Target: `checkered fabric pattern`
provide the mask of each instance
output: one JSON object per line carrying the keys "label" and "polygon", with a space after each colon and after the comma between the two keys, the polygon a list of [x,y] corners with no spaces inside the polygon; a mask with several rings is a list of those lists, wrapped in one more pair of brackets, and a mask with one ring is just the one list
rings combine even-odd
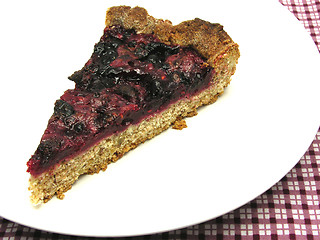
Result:
{"label": "checkered fabric pattern", "polygon": [[288,8],[304,25],[307,30],[310,34],[317,46],[320,52],[320,1],[318,0],[280,0],[280,2]]}
{"label": "checkered fabric pattern", "polygon": [[[278,239],[303,240],[320,239],[320,155],[320,128],[315,138],[308,150],[298,163],[284,178],[263,194],[240,208],[220,217],[204,223],[186,228],[158,234],[138,237],[134,238],[143,240],[150,239],[154,240],[161,239],[185,239],[189,240],[214,239]],[[320,51],[320,0],[279,0],[286,7],[302,22],[314,41]],[[87,238],[62,235],[38,230],[23,226],[0,217],[0,239],[89,239]]]}

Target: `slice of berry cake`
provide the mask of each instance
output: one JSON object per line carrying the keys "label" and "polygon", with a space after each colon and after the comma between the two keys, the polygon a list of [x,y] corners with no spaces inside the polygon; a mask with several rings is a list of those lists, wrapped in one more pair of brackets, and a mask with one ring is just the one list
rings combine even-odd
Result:
{"label": "slice of berry cake", "polygon": [[46,202],[55,195],[62,200],[65,193],[82,174],[92,174],[106,169],[108,164],[117,160],[128,151],[165,130],[175,123],[176,128],[184,124],[180,121],[185,117],[194,115],[198,107],[215,102],[217,98],[228,84],[235,71],[239,53],[238,47],[219,24],[214,24],[198,19],[183,22],[173,26],[169,20],[156,19],[149,15],[145,9],[138,7],[119,6],[108,9],[106,19],[106,27],[100,41],[96,43],[91,57],[81,70],[76,72],[68,78],[75,82],[75,88],[67,90],[55,103],[54,112],[35,152],[27,163],[30,180],[31,202],[35,204]]}

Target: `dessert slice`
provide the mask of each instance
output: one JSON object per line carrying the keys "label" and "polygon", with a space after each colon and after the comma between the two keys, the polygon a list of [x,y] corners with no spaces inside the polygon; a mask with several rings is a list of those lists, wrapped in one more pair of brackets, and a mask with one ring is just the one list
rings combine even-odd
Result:
{"label": "dessert slice", "polygon": [[234,74],[239,54],[238,45],[234,43],[220,25],[196,19],[173,26],[170,21],[152,18],[144,8],[120,6],[110,8],[107,12],[105,30],[99,42],[95,44],[92,56],[81,70],[76,72],[68,78],[75,82],[75,88],[66,91],[55,103],[54,112],[35,152],[27,163],[30,180],[31,201],[35,204],[46,202],[55,195],[61,199],[80,175],[96,173],[107,168],[108,164],[115,161],[128,151],[165,130],[178,120],[177,129],[181,124],[181,119],[194,114],[197,108],[203,105],[213,103],[230,82],[230,77]]}

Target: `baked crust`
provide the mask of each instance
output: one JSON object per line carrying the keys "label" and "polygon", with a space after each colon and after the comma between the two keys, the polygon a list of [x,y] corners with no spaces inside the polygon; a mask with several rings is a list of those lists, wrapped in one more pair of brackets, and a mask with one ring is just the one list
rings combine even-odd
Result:
{"label": "baked crust", "polygon": [[218,24],[212,24],[197,18],[193,20],[183,22],[174,26],[169,20],[156,19],[148,14],[146,10],[140,7],[131,8],[127,6],[109,7],[106,17],[106,26],[119,25],[127,29],[135,29],[137,33],[155,34],[163,43],[170,44],[177,44],[183,46],[190,46],[199,52],[202,56],[206,58],[208,64],[214,67],[216,73],[212,80],[213,84],[207,89],[188,99],[182,99],[171,105],[164,111],[149,117],[138,124],[130,126],[128,129],[118,134],[108,137],[78,156],[70,160],[61,163],[51,170],[36,177],[31,176],[29,188],[31,192],[31,201],[34,205],[48,201],[55,195],[62,200],[64,193],[69,190],[74,182],[83,174],[90,174],[97,173],[101,170],[106,170],[108,164],[116,161],[120,158],[127,152],[147,140],[152,138],[167,129],[173,124],[177,124],[176,128],[181,129],[185,127],[182,123],[183,118],[196,115],[196,110],[199,106],[210,104],[216,101],[219,95],[223,93],[224,89],[230,82],[230,77],[234,74],[237,62],[240,55],[238,47],[224,30],[222,26]]}

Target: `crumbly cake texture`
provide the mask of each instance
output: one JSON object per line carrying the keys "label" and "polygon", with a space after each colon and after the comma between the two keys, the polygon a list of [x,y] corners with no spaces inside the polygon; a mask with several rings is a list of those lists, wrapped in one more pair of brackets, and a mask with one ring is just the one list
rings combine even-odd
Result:
{"label": "crumbly cake texture", "polygon": [[171,104],[166,110],[148,117],[138,124],[132,125],[122,132],[107,137],[91,148],[70,160],[63,161],[56,166],[36,177],[31,176],[29,180],[29,189],[31,192],[31,202],[35,205],[47,202],[55,195],[60,199],[64,199],[64,193],[71,188],[73,183],[83,174],[91,174],[106,170],[108,164],[116,161],[120,158],[127,152],[147,140],[152,138],[167,129],[174,124],[174,128],[179,129],[186,127],[183,118],[196,115],[196,109],[204,105],[210,104],[216,101],[219,95],[223,93],[225,87],[230,83],[231,77],[235,72],[238,59],[240,55],[238,46],[223,29],[221,25],[207,22],[197,18],[174,25],[168,20],[157,19],[149,15],[145,9],[140,7],[131,8],[127,6],[109,7],[106,16],[106,26],[111,26],[118,25],[128,29],[135,29],[137,33],[153,34],[160,39],[162,43],[184,46],[190,46],[207,59],[206,63],[214,68],[215,74],[212,80],[213,84],[196,95],[189,98],[184,98],[175,103]]}

